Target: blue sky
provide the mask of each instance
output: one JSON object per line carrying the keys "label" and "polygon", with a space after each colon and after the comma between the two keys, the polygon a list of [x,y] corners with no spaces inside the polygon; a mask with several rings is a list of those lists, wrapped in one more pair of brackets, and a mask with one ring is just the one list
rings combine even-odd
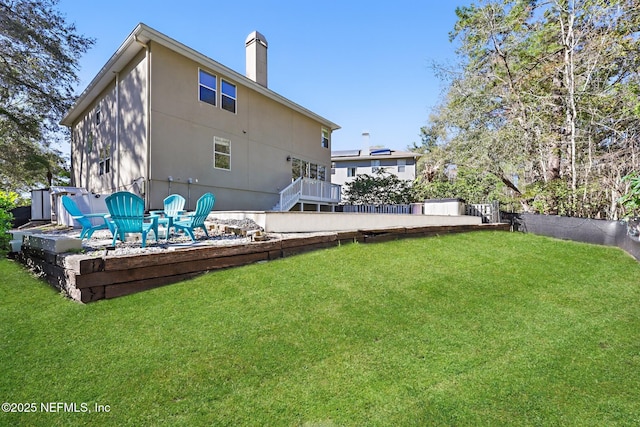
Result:
{"label": "blue sky", "polygon": [[360,149],[363,131],[369,131],[371,144],[402,150],[420,140],[419,133],[440,96],[443,86],[431,69],[432,62],[449,63],[455,61],[455,44],[449,43],[449,34],[455,22],[455,8],[469,1],[418,0],[374,1],[326,0],[321,1],[259,0],[241,2],[194,0],[169,1],[159,0],[116,0],[89,2],[85,0],[60,0],[57,7],[67,20],[75,24],[79,33],[95,39],[96,43],[81,59],[79,93],[83,90],[138,23],[142,22],[236,71],[245,75],[244,41],[249,33],[259,30],[268,40],[268,84],[270,89],[341,126],[332,136],[332,150]]}

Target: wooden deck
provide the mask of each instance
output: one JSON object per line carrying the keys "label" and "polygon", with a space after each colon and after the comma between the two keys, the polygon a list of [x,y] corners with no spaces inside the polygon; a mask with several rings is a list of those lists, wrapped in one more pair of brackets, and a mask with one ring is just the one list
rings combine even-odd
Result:
{"label": "wooden deck", "polygon": [[56,253],[43,249],[24,247],[15,257],[21,262],[71,298],[84,303],[122,296],[185,280],[212,270],[233,267],[295,255],[303,252],[355,242],[368,243],[394,240],[402,238],[421,237],[482,230],[509,230],[509,224],[431,226],[425,227],[406,227],[292,235],[267,241],[231,246],[210,246],[181,248],[160,252],[131,255],[98,257],[71,253]]}

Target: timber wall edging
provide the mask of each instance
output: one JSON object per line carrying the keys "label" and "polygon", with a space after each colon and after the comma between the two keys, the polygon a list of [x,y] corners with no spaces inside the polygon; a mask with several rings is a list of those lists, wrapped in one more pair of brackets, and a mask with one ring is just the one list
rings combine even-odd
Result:
{"label": "timber wall edging", "polygon": [[121,256],[88,257],[66,254],[57,254],[40,249],[25,248],[15,257],[22,263],[72,299],[85,303],[122,296],[189,279],[209,271],[245,265],[261,261],[267,261],[353,242],[370,243],[381,242],[405,238],[434,236],[443,234],[485,230],[509,231],[510,224],[402,227],[335,232],[309,236],[299,236],[235,246],[186,248],[162,252]]}

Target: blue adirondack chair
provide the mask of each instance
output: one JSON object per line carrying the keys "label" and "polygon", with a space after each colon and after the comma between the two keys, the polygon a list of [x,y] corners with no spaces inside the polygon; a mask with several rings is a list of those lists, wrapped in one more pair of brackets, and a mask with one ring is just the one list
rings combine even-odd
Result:
{"label": "blue adirondack chair", "polygon": [[142,237],[142,247],[146,247],[146,241],[147,235],[150,231],[154,231],[154,236],[157,242],[158,236],[158,215],[153,215],[146,217],[144,215],[144,200],[131,192],[121,191],[112,194],[104,199],[110,214],[110,216],[115,226],[114,231],[113,245],[115,246],[117,238],[124,242],[126,233],[141,233]]}
{"label": "blue adirondack chair", "polygon": [[184,230],[194,242],[195,241],[194,230],[196,228],[202,228],[207,236],[209,236],[204,222],[214,206],[215,200],[215,196],[210,193],[206,193],[200,197],[197,202],[195,211],[178,220],[173,222],[173,225],[176,230]]}
{"label": "blue adirondack chair", "polygon": [[178,194],[172,194],[164,199],[164,210],[158,210],[150,211],[150,214],[161,216],[158,221],[160,225],[166,226],[167,238],[172,227],[175,230],[173,223],[180,218],[180,216],[185,214],[184,208],[185,202],[184,197]]}
{"label": "blue adirondack chair", "polygon": [[[109,229],[113,232],[111,225],[109,222],[109,214],[103,213],[86,214],[81,212],[77,204],[71,197],[64,195],[62,198],[62,203],[64,207],[73,219],[83,227],[80,236],[80,240],[85,238],[90,239],[95,230]],[[91,218],[101,218],[101,221],[97,224],[92,223]]]}

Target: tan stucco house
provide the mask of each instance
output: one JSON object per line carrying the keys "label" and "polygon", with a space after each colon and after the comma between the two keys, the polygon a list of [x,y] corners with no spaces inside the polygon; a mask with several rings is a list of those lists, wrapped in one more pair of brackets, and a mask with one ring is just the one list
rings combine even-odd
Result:
{"label": "tan stucco house", "polygon": [[[193,208],[198,197],[206,192],[214,192],[216,199],[215,210],[253,210],[288,209],[311,202],[324,209],[338,202],[340,189],[330,183],[331,135],[339,126],[270,90],[267,86],[267,40],[256,31],[246,39],[247,70],[244,76],[144,24],[139,24],[127,38],[80,96],[61,123],[71,128],[71,155],[72,185],[97,193],[110,193],[121,190],[136,192],[144,197],[147,209],[161,209],[163,199],[170,193],[181,193],[188,201],[188,208]],[[286,206],[282,206],[281,193],[286,194]]]}

